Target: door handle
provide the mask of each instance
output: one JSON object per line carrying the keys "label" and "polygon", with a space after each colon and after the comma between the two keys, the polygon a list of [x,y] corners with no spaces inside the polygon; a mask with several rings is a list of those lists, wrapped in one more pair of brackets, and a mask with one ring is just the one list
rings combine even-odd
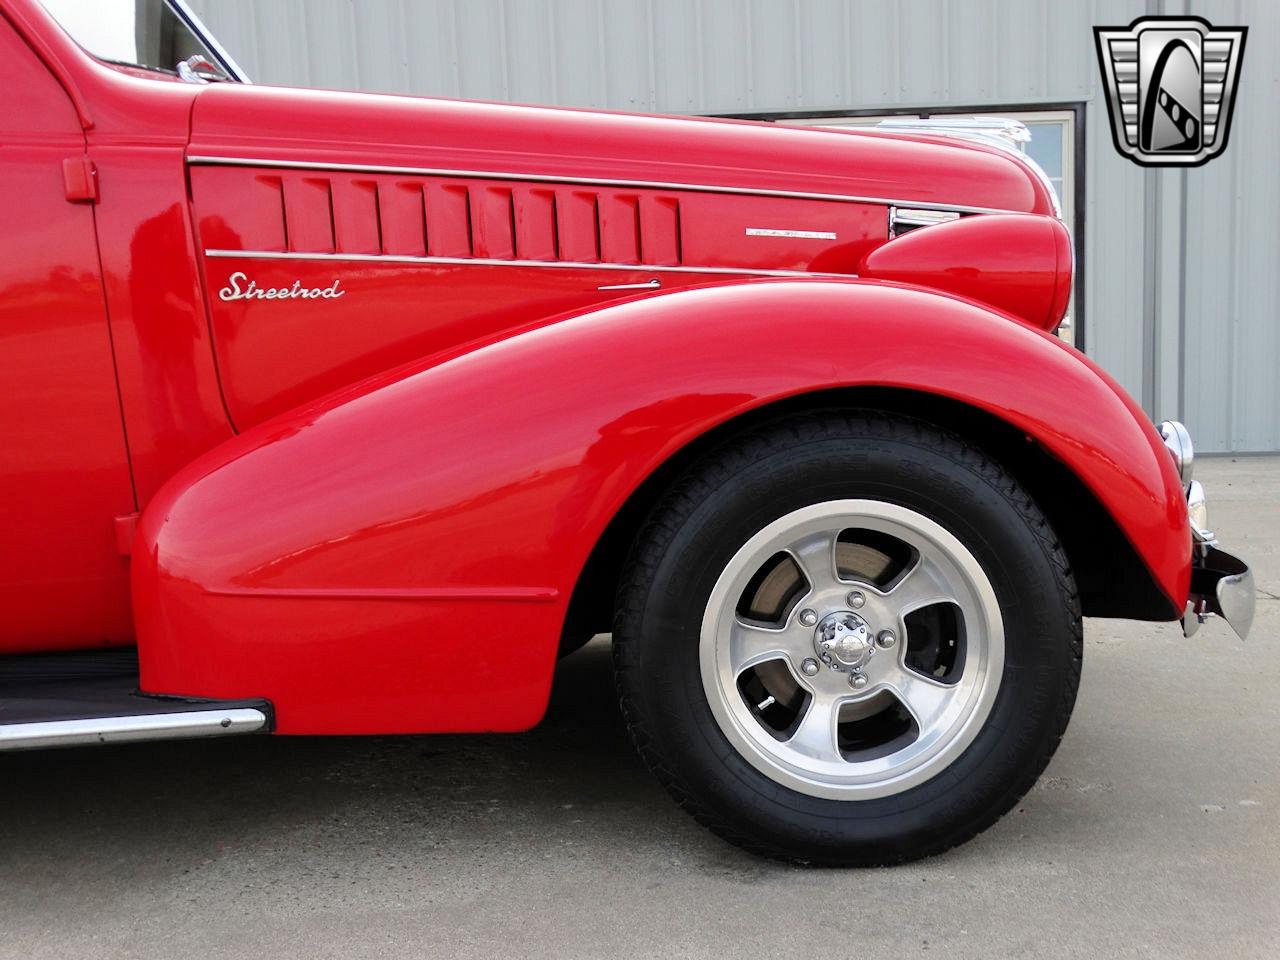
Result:
{"label": "door handle", "polygon": [[657,289],[661,287],[661,280],[656,277],[647,281],[632,283],[598,286],[597,290],[602,291],[625,290]]}

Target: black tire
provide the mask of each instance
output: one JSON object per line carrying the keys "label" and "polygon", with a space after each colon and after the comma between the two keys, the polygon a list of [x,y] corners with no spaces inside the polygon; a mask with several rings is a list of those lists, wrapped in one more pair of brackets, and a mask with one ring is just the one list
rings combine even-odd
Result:
{"label": "black tire", "polygon": [[[1079,682],[1082,652],[1080,606],[1070,567],[1054,532],[1032,499],[998,463],[967,441],[923,421],[877,411],[826,411],[786,416],[727,442],[689,469],[656,505],[635,542],[621,580],[613,641],[615,674],[624,718],[640,754],[680,805],[720,837],[756,853],[786,860],[837,865],[885,865],[934,855],[976,836],[1017,803],[1043,771],[1066,730]],[[888,501],[918,512],[939,523],[967,547],[991,582],[1005,626],[1004,666],[994,704],[976,737],[943,772],[896,795],[856,800],[828,799],[788,789],[748,763],[723,734],[711,710],[699,672],[698,651],[702,618],[714,584],[733,553],[770,522],[809,504],[845,497]]]}

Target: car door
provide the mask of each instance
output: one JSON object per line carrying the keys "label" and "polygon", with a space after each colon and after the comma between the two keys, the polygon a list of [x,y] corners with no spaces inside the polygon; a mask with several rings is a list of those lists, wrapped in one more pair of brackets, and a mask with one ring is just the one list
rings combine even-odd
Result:
{"label": "car door", "polygon": [[117,548],[115,518],[135,510],[94,233],[91,199],[94,186],[85,158],[85,140],[79,119],[65,91],[6,20],[0,15],[0,210],[5,212],[0,249],[0,653],[129,642],[128,562]]}

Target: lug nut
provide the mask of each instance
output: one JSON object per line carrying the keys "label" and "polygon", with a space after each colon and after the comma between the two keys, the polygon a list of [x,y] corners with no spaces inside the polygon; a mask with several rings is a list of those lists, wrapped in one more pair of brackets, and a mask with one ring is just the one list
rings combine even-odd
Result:
{"label": "lug nut", "polygon": [[800,623],[805,626],[812,626],[816,625],[818,618],[816,611],[806,608],[800,612],[799,617]]}
{"label": "lug nut", "polygon": [[812,658],[805,658],[801,665],[801,670],[804,675],[812,677],[818,673],[820,668],[818,662]]}
{"label": "lug nut", "polygon": [[847,596],[847,602],[850,607],[854,609],[859,609],[863,607],[865,603],[865,597],[863,593],[859,591],[852,591]]}
{"label": "lug nut", "polygon": [[879,632],[877,636],[877,644],[882,648],[887,649],[893,647],[896,642],[896,638],[894,634],[891,630],[886,629]]}
{"label": "lug nut", "polygon": [[856,689],[862,689],[867,685],[868,681],[867,676],[860,674],[851,674],[850,679],[850,685]]}

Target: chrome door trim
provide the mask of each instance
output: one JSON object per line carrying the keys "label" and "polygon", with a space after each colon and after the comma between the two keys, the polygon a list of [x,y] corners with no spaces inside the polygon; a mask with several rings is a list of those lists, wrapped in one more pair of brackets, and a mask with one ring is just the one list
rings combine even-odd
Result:
{"label": "chrome door trim", "polygon": [[790,270],[769,270],[741,267],[705,267],[685,265],[668,265],[556,261],[377,254],[286,252],[274,251],[242,251],[222,249],[205,249],[204,256],[211,258],[228,258],[352,262],[429,264],[581,269],[609,270],[648,273],[654,272],[836,279],[854,279],[857,275],[850,273],[827,273]]}
{"label": "chrome door trim", "polygon": [[260,167],[415,176],[439,176],[643,189],[670,190],[884,205],[975,214],[1021,213],[1025,211],[913,200],[854,195],[832,194],[659,181],[625,180],[474,170],[369,165],[296,160],[277,160],[201,155],[187,156],[189,165]]}
{"label": "chrome door trim", "polygon": [[656,277],[647,281],[633,283],[609,284],[598,286],[597,290],[601,291],[622,290],[639,290],[643,289],[654,290],[661,288],[661,280]]}
{"label": "chrome door trim", "polygon": [[11,750],[152,740],[205,737],[259,732],[267,729],[267,716],[261,709],[242,707],[216,710],[194,710],[185,712],[68,720],[42,721],[0,725],[0,750]]}
{"label": "chrome door trim", "polygon": [[745,227],[745,236],[752,237],[761,237],[838,240],[837,233],[832,231],[820,231],[793,229],[787,229],[752,227]]}

